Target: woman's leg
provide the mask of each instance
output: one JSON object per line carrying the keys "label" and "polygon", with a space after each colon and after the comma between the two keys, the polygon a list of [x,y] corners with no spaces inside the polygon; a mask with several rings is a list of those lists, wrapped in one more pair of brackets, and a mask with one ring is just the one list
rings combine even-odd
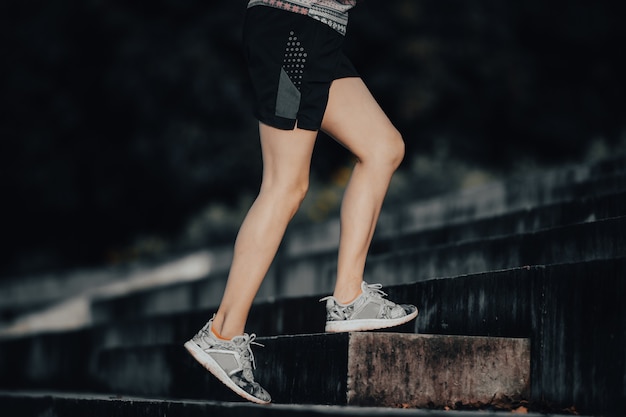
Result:
{"label": "woman's leg", "polygon": [[280,130],[260,123],[260,135],[263,159],[263,178],[259,194],[249,211],[240,229],[236,240],[233,259],[225,291],[219,308],[213,322],[213,329],[226,339],[243,334],[248,314],[254,298],[274,258],[287,226],[300,205],[308,188],[310,168],[310,163],[317,132],[297,128],[291,131]]}
{"label": "woman's leg", "polygon": [[345,303],[351,302],[360,294],[366,258],[379,215],[392,175],[404,157],[404,143],[400,134],[381,109],[360,78],[346,78],[335,80],[331,86],[328,104],[322,125],[322,129],[352,152],[358,159],[344,195],[341,212],[341,230],[336,287],[333,295],[339,301]]}

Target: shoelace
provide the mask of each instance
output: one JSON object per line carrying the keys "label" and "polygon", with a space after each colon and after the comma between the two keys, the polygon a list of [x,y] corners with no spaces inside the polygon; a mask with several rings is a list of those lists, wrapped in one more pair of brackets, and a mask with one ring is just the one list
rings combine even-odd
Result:
{"label": "shoelace", "polygon": [[382,298],[387,296],[388,294],[381,290],[382,288],[382,284],[376,283],[378,284],[366,284],[368,294],[377,298]]}
{"label": "shoelace", "polygon": [[[232,344],[235,345],[242,354],[243,357],[250,357],[250,361],[252,365],[252,369],[256,369],[256,364],[254,355],[252,351],[251,346],[253,344],[260,347],[265,347],[264,345],[254,341],[258,337],[254,333],[249,335],[245,334],[241,336],[237,336],[231,340]],[[212,341],[216,341],[225,345],[229,345],[229,342],[223,342],[212,337],[210,333],[210,325],[208,324],[199,331],[201,338],[205,339],[207,338]],[[243,339],[244,341],[240,343],[236,343],[234,339]]]}
{"label": "shoelace", "polygon": [[264,345],[257,342],[255,342],[256,334],[252,333],[254,334],[239,336],[236,338],[242,338],[244,341],[241,343],[234,343],[238,347],[242,353],[242,356],[246,358],[250,357],[250,362],[252,365],[252,369],[256,369],[256,364],[254,355],[252,351],[251,346],[253,344],[257,346],[264,347]]}
{"label": "shoelace", "polygon": [[[378,298],[382,298],[387,296],[388,294],[381,290],[383,286],[379,283],[375,284],[367,284],[366,282],[366,291],[368,295]],[[319,302],[321,302],[325,301],[329,299],[334,299],[334,297],[332,296],[327,296],[320,299]]]}

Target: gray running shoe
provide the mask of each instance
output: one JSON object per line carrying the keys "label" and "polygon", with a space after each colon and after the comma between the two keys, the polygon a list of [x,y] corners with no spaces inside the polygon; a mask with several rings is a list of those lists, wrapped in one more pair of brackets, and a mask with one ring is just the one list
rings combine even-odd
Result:
{"label": "gray running shoe", "polygon": [[321,299],[320,301],[326,301],[327,318],[325,332],[346,332],[372,330],[393,327],[406,323],[414,319],[418,314],[417,308],[412,305],[399,305],[382,297],[388,296],[381,290],[382,285],[363,282],[361,286],[362,294],[350,304],[343,304],[337,301],[334,297],[330,296]]}
{"label": "gray running shoe", "polygon": [[255,342],[256,334],[237,336],[228,341],[218,339],[211,332],[213,317],[195,336],[184,345],[194,358],[216,377],[229,388],[242,397],[250,401],[261,404],[271,403],[271,397],[254,379],[252,370],[255,366],[254,358],[251,348],[251,344],[263,346]]}

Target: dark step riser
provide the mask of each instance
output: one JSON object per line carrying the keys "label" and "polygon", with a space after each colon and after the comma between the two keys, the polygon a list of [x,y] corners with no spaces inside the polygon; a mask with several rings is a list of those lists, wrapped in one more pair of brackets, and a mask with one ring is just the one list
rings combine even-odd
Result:
{"label": "dark step riser", "polygon": [[[381,233],[387,233],[387,224],[397,226],[391,230],[418,231],[453,223],[473,221],[501,215],[533,207],[539,207],[613,194],[623,193],[626,189],[626,175],[620,174],[577,183],[572,179],[560,179],[560,183],[545,188],[544,183],[552,183],[552,179],[540,176],[525,178],[518,181],[514,180],[440,197],[429,201],[399,206],[397,210],[387,209],[383,211]],[[392,210],[394,218],[389,219]]]}
{"label": "dark step riser", "polygon": [[[469,334],[514,337],[530,337],[532,341],[531,384],[534,399],[565,407],[575,405],[579,411],[600,414],[612,409],[616,398],[624,398],[624,380],[626,366],[623,349],[626,344],[626,310],[622,299],[626,289],[626,259],[622,259],[490,273],[452,279],[444,279],[397,286],[389,288],[390,296],[399,300],[413,302],[420,307],[420,315],[416,322],[417,330],[422,333]],[[90,383],[80,370],[91,367],[93,357],[81,357],[93,341],[76,332],[73,338],[48,335],[0,344],[0,385],[9,388],[42,386],[57,387],[60,380],[64,387],[71,386],[88,389]],[[282,332],[305,331],[307,319],[315,329],[323,325],[323,316],[316,321],[311,309],[319,307],[314,299],[288,307],[282,303],[256,306],[248,326],[252,330],[266,335],[278,330]],[[206,318],[196,313],[189,321],[186,330],[174,335],[182,342],[200,327]],[[184,316],[169,319],[172,326],[185,322]],[[295,318],[302,309],[305,316]],[[64,363],[69,367],[64,370],[60,363]],[[85,346],[82,351],[75,346]],[[96,335],[107,337],[98,331]]]}
{"label": "dark step riser", "polygon": [[[258,367],[255,373],[257,380],[271,392],[276,403],[321,404],[342,404],[365,406],[400,407],[453,407],[457,404],[473,405],[527,400],[529,395],[530,354],[528,341],[523,339],[511,339],[440,336],[359,333],[348,335],[324,335],[286,337],[260,340],[267,348],[255,350]],[[199,365],[185,359],[180,348],[163,346],[106,351],[99,365],[100,380],[113,392],[154,396],[208,398],[222,400],[232,397],[230,393],[225,397],[215,396],[224,389]]]}
{"label": "dark step riser", "polygon": [[[445,334],[453,330],[455,334],[486,335],[504,337],[525,337],[531,334],[531,312],[538,308],[533,302],[531,285],[544,274],[544,268],[517,269],[450,279],[433,280],[412,284],[404,284],[385,288],[392,299],[402,303],[413,303],[419,307],[420,315],[415,323],[398,327],[395,331]],[[122,320],[97,327],[93,334],[97,345],[106,348],[165,343],[182,343],[197,331],[211,316],[215,310],[209,309],[188,313]],[[267,336],[273,335],[323,333],[326,313],[324,303],[318,302],[318,296],[277,300],[273,302],[254,304],[247,325],[248,331]],[[459,287],[454,299],[440,300],[440,294],[448,292]],[[454,315],[457,311],[463,314],[463,321],[455,325]],[[480,316],[470,315],[475,311],[480,311]],[[498,303],[484,302],[496,298]],[[488,321],[486,317],[497,317]]]}
{"label": "dark step riser", "polygon": [[[290,338],[287,347],[284,341],[276,340],[262,340],[264,348],[253,348],[257,364],[256,379],[270,391],[276,403],[313,403],[346,405],[346,383],[347,357],[344,352],[348,336],[336,337],[312,336],[308,338]],[[99,379],[108,388],[108,392],[115,392],[124,394],[149,395],[229,401],[238,401],[238,397],[226,388],[195,361],[181,345],[175,346],[156,346],[140,348],[118,349],[104,352],[99,361]],[[315,369],[309,369],[308,365],[314,364]]]}
{"label": "dark step riser", "polygon": [[[622,300],[626,290],[626,257],[615,260],[528,268],[449,279],[442,279],[390,287],[388,291],[391,299],[417,304],[421,313],[415,323],[415,331],[421,333],[495,336],[506,337],[528,337],[532,340],[531,373],[532,399],[566,407],[574,405],[580,412],[601,413],[612,409],[616,398],[625,398],[626,358],[623,353],[626,342],[626,306]],[[253,315],[258,318],[249,328],[267,335],[258,321],[267,316],[267,330],[271,329],[272,306],[263,306],[267,309]],[[286,329],[292,319],[287,313],[279,327]]]}
{"label": "dark step riser", "polygon": [[[380,282],[387,285],[427,280],[436,277],[452,276],[513,268],[530,265],[556,264],[598,259],[607,259],[626,255],[626,216],[596,222],[579,224],[522,235],[517,235],[462,243],[422,250],[397,251],[388,255],[371,256],[368,260],[365,279],[371,282]],[[97,323],[152,314],[211,308],[218,304],[225,284],[225,277],[221,278],[163,288],[143,293],[131,294],[127,296],[97,301],[93,307],[93,315]],[[292,296],[331,293],[335,281],[336,253],[332,252],[284,262],[279,260],[261,287],[258,299],[263,299],[272,295]]]}
{"label": "dark step riser", "polygon": [[[163,286],[144,291],[136,292],[112,298],[102,298],[93,300],[91,304],[91,317],[94,324],[103,324],[122,319],[135,318],[144,316],[148,317],[156,315],[181,313],[186,314],[193,311],[211,309],[219,304],[226,284],[227,274],[221,273],[207,279],[185,283]],[[280,298],[280,294],[276,290],[278,284],[276,267],[272,267],[266,275],[262,284],[256,296],[257,300]]]}
{"label": "dark step riser", "polygon": [[[574,202],[597,198],[599,203],[605,195],[623,193],[626,189],[626,159],[622,156],[587,167],[574,167],[516,178],[479,187],[460,191],[429,200],[386,207],[383,211],[378,230],[378,236],[393,236],[399,232],[422,231],[459,222],[472,222],[487,218],[544,206],[568,204]],[[288,232],[286,250],[291,256],[335,247],[340,227],[335,219],[321,225],[313,225]],[[566,223],[560,221],[552,226]]]}
{"label": "dark step riser", "polygon": [[[388,285],[428,280],[432,278],[452,276],[513,268],[529,265],[546,265],[614,258],[626,255],[626,216],[590,223],[579,224],[522,235],[516,235],[456,244],[416,251],[410,250],[398,251],[388,255],[371,256],[368,260],[364,278],[369,282],[378,282]],[[278,293],[287,295],[316,294],[331,293],[334,285],[336,269],[336,252],[313,256],[299,261],[289,261],[277,266],[276,288]]]}
{"label": "dark step riser", "polygon": [[530,209],[526,209],[508,214],[485,219],[477,220],[467,223],[444,225],[435,229],[403,234],[401,227],[394,236],[379,238],[375,237],[369,254],[387,253],[397,250],[411,249],[415,250],[461,242],[470,241],[499,236],[508,236],[518,234],[524,234],[557,227],[618,217],[626,215],[626,192],[604,196],[578,200],[566,203]]}
{"label": "dark step riser", "polygon": [[47,274],[22,277],[15,277],[0,279],[0,324],[10,325],[19,315],[31,312],[39,312],[45,308],[81,295],[99,293],[105,287],[109,297],[114,297],[111,291],[119,295],[121,286],[129,284],[131,288],[146,288],[146,278],[157,278],[157,282],[169,276],[171,279],[180,278],[181,267],[185,270],[182,275],[189,279],[194,276],[198,279],[217,277],[227,273],[232,257],[232,245],[225,248],[220,247],[197,251],[167,259],[139,261],[128,264],[95,267],[90,269],[82,269],[66,271],[58,271]]}
{"label": "dark step riser", "polygon": [[[169,313],[186,312],[203,308],[212,307],[219,304],[228,274],[220,273],[203,280],[159,287],[143,291],[136,292],[111,298],[102,298],[93,300],[91,306],[91,315],[94,323],[105,323],[115,319],[137,317],[141,315],[154,315],[166,312]],[[266,277],[266,286],[274,281],[273,273],[270,272]],[[260,290],[259,297],[264,295]]]}
{"label": "dark step riser", "polygon": [[87,330],[76,331],[56,334],[43,334],[20,339],[3,341],[0,344],[0,387],[11,389],[15,388],[85,390],[91,390],[99,388],[92,383],[89,373],[95,365],[98,348],[93,342],[93,333]]}
{"label": "dark step riser", "polygon": [[[403,211],[403,207],[391,205],[383,211],[371,249],[371,253],[380,253],[394,249],[407,248],[417,249],[469,240],[475,240],[481,238],[533,232],[537,230],[626,215],[626,191],[603,195],[593,195],[541,206],[524,205],[515,210],[490,213],[476,213],[475,218],[455,220],[458,215],[450,214],[450,218],[443,218],[441,222],[429,227],[425,226],[430,222],[425,220],[421,222]],[[301,226],[290,231],[286,236],[282,251],[284,258],[303,256],[327,250],[335,250],[338,244],[339,232],[339,221],[334,221],[319,225],[306,227]],[[439,216],[441,207],[431,209]],[[626,185],[626,176],[622,179]]]}
{"label": "dark step riser", "polygon": [[[0,403],[3,409],[10,417],[41,417],[45,416],[66,417],[148,417],[165,416],[188,417],[205,417],[209,416],[230,417],[315,417],[323,416],[372,417],[416,416],[423,417],[461,417],[486,416],[484,411],[473,412],[461,411],[395,409],[351,407],[338,407],[295,405],[275,405],[265,406],[242,402],[234,403],[225,403],[208,401],[147,399],[132,397],[117,398],[100,395],[40,394],[23,394],[17,393],[9,395],[0,392]],[[528,414],[529,417],[546,417],[546,414]]]}
{"label": "dark step riser", "polygon": [[621,173],[626,173],[626,158],[622,155],[616,155],[616,156],[598,161],[592,164],[589,168],[590,176],[595,177],[599,177]]}
{"label": "dark step riser", "polygon": [[[389,207],[384,211],[379,228],[380,236],[395,236],[398,231],[422,230],[458,222],[475,220],[531,207],[575,200],[597,199],[599,210],[602,203],[603,195],[612,193],[619,194],[626,190],[626,178],[623,167],[626,163],[623,156],[584,167],[565,168],[539,176],[510,180],[494,186],[480,188],[469,193],[462,192],[436,199],[437,204],[422,203],[410,204],[397,208]],[[37,290],[31,291],[24,287],[22,282],[18,283],[25,297],[7,297],[0,304],[0,314],[9,321],[18,314],[47,305],[67,295],[67,291],[58,292],[59,288],[73,288],[76,293],[80,287],[84,290],[110,281],[112,277],[100,276],[87,271],[84,275],[70,274],[64,277],[62,285],[42,286],[36,283]],[[336,246],[336,239],[331,239],[329,247],[327,234],[323,235],[321,244],[310,238],[319,234],[307,232],[307,228],[298,228],[297,232],[288,234],[285,252],[292,252],[287,246],[291,243],[301,251],[309,252],[308,247],[321,247],[329,249]],[[70,285],[66,282],[68,277],[79,283]],[[9,288],[3,288],[0,293],[9,293]],[[292,234],[294,242],[289,242]],[[383,242],[381,251],[387,244]],[[596,218],[603,218],[602,213]]]}
{"label": "dark step riser", "polygon": [[392,254],[372,257],[368,261],[365,277],[373,282],[385,282],[391,280],[395,283],[419,281],[435,277],[443,277],[520,267],[527,265],[542,265],[559,264],[615,258],[626,255],[626,216],[597,222],[580,224],[528,234],[482,240],[426,250],[411,251],[399,251]]}

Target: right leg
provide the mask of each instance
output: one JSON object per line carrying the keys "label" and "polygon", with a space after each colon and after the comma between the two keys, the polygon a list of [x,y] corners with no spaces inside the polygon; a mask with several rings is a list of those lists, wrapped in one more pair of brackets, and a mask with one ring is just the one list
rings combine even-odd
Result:
{"label": "right leg", "polygon": [[417,307],[410,305],[399,305],[385,298],[380,284],[368,285],[363,280],[366,258],[385,195],[393,174],[404,156],[404,144],[400,134],[381,109],[359,76],[334,80],[331,86],[328,104],[321,128],[349,149],[358,159],[344,195],[341,211],[341,232],[338,258],[337,279],[333,296],[327,298],[327,315],[326,332],[360,331],[392,327],[408,322],[418,316]]}
{"label": "right leg", "polygon": [[234,255],[222,301],[213,321],[213,329],[226,339],[243,334],[246,321],[254,298],[274,258],[289,222],[295,214],[303,199],[308,188],[311,158],[317,132],[299,129],[289,131],[277,129],[261,123],[260,133],[263,161],[263,177],[260,192],[248,213],[241,227],[235,244]]}

